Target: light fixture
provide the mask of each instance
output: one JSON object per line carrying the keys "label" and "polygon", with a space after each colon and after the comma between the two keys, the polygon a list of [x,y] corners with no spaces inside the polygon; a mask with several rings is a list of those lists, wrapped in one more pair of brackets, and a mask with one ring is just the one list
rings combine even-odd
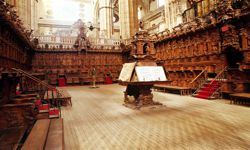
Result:
{"label": "light fixture", "polygon": [[88,28],[91,32],[92,31],[97,27],[94,27],[93,23],[89,22],[88,23]]}

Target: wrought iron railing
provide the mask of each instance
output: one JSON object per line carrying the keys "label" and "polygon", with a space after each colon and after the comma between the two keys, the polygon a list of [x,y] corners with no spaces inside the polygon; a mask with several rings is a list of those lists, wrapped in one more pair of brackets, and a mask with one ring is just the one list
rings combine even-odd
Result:
{"label": "wrought iron railing", "polygon": [[204,83],[207,79],[207,67],[199,73],[190,83],[190,87],[195,89],[196,90],[200,88]]}
{"label": "wrought iron railing", "polygon": [[[207,78],[201,82],[201,83],[192,95],[196,95],[201,89],[202,88],[206,86],[209,87],[209,91],[208,92],[209,98],[215,97],[218,98],[223,95],[221,93],[221,89],[222,81],[223,83],[226,79],[226,73],[228,68],[227,66],[219,72],[216,76],[216,77],[211,80],[207,80],[209,79]],[[213,83],[217,82],[216,83],[216,84]],[[217,96],[214,95],[218,94],[217,95]]]}

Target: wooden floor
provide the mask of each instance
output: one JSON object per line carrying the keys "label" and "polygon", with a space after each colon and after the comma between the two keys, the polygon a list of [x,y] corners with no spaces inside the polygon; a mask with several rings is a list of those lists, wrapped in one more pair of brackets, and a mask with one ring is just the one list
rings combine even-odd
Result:
{"label": "wooden floor", "polygon": [[144,150],[242,150],[250,149],[250,107],[241,106],[226,104],[216,101],[203,100],[187,96],[183,96],[154,92],[154,99],[163,103],[167,107],[157,108],[148,108],[140,110],[133,110],[123,106],[123,95],[124,87],[119,85],[101,85],[100,88],[92,89],[87,86],[70,87],[66,87],[72,98],[73,107],[64,107],[62,110],[62,116],[64,119],[64,128],[65,144],[66,150]]}

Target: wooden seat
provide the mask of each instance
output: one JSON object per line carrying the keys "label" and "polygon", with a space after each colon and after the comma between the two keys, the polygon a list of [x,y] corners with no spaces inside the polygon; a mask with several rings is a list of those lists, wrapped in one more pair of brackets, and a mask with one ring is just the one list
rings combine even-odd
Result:
{"label": "wooden seat", "polygon": [[177,91],[175,90],[179,91],[180,95],[190,95],[192,92],[191,88],[187,87],[173,86],[166,85],[160,84],[156,84],[154,85],[154,89],[155,89],[159,91],[165,91],[163,92],[172,91]]}
{"label": "wooden seat", "polygon": [[71,97],[69,93],[67,92],[68,91],[62,88],[58,88],[59,92],[63,95],[59,95],[55,92],[57,91],[53,91],[53,97],[52,95],[52,91],[47,92],[49,91],[47,91],[44,96],[44,99],[49,100],[55,99],[61,102],[62,105],[65,106],[69,105],[72,106]]}
{"label": "wooden seat", "polygon": [[22,150],[44,150],[42,149],[49,150],[60,150],[64,149],[64,144],[63,125],[63,119],[59,118],[61,119],[45,119],[37,120],[37,121],[31,131],[22,148]]}

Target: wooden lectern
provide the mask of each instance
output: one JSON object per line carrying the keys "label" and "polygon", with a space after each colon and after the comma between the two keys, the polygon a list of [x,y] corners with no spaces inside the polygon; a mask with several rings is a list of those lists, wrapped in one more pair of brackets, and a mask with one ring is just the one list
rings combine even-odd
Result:
{"label": "wooden lectern", "polygon": [[160,103],[153,101],[153,95],[151,89],[154,86],[152,85],[164,82],[168,82],[165,72],[164,67],[157,65],[155,61],[155,53],[154,44],[152,40],[148,39],[148,33],[145,31],[139,31],[135,36],[134,40],[132,41],[132,45],[130,51],[130,58],[131,62],[123,64],[123,67],[118,80],[120,85],[127,86],[126,91],[124,93],[124,105],[135,108],[139,108],[143,106],[155,105]]}

